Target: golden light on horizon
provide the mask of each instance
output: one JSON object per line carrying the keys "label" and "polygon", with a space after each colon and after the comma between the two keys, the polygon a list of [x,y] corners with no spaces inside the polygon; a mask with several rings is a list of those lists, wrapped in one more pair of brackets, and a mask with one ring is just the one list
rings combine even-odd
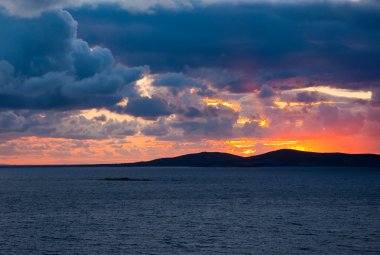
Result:
{"label": "golden light on horizon", "polygon": [[288,149],[291,149],[301,151],[307,151],[307,148],[304,146],[299,145],[295,146],[292,146]]}
{"label": "golden light on horizon", "polygon": [[258,126],[262,127],[267,128],[270,126],[270,120],[265,118],[264,119],[254,120],[249,119],[251,118],[240,117],[236,122],[236,124],[241,125],[249,124],[250,123],[254,122],[258,124]]}
{"label": "golden light on horizon", "polygon": [[223,142],[226,143],[224,144],[230,145],[237,148],[247,148],[255,146],[256,144],[257,143],[252,140],[228,140]]}
{"label": "golden light on horizon", "polygon": [[269,146],[275,146],[292,145],[296,144],[300,141],[292,140],[288,140],[290,141],[284,140],[273,140],[271,141],[262,143],[264,144],[262,145]]}
{"label": "golden light on horizon", "polygon": [[269,141],[263,143],[264,146],[273,147],[275,148],[273,149],[291,149],[301,151],[315,151],[319,150],[317,148],[318,142],[314,141],[314,143],[307,139],[303,140],[292,140],[279,139],[275,140]]}
{"label": "golden light on horizon", "polygon": [[277,100],[273,102],[276,106],[282,109],[290,107],[298,107],[313,106],[317,106],[323,104],[336,104],[336,102],[328,101],[322,101],[306,103],[302,102],[298,102],[286,101]]}
{"label": "golden light on horizon", "polygon": [[[4,32],[0,44],[0,169],[13,164],[111,164],[169,158],[185,155],[211,152],[218,157],[224,153],[247,157],[264,154],[288,155],[289,150],[325,153],[367,154],[380,153],[380,66],[380,6],[380,0],[139,0],[64,0],[58,1],[46,0],[0,0],[0,15]],[[197,165],[197,157],[189,156],[189,161]]]}
{"label": "golden light on horizon", "polygon": [[265,127],[265,128],[269,127],[269,121],[266,119],[261,120],[259,122],[259,126],[261,127]]}
{"label": "golden light on horizon", "polygon": [[256,153],[256,149],[253,147],[256,146],[256,141],[249,139],[238,139],[236,140],[228,140],[224,141],[224,144],[227,145],[227,151],[229,151],[231,153],[243,155],[251,155]]}
{"label": "golden light on horizon", "polygon": [[247,155],[255,154],[256,152],[256,150],[248,149],[245,150],[241,153]]}
{"label": "golden light on horizon", "polygon": [[230,102],[224,101],[220,99],[210,98],[204,98],[203,100],[207,105],[214,106],[222,105],[231,109],[235,111],[235,112],[239,112],[241,107],[240,108],[240,104],[235,102]]}
{"label": "golden light on horizon", "polygon": [[248,118],[239,118],[236,123],[240,125],[243,125],[247,123],[251,123],[252,121]]}
{"label": "golden light on horizon", "polygon": [[[230,152],[242,155],[247,155],[256,154],[259,150],[259,154],[264,153],[268,151],[282,149],[291,149],[295,150],[304,151],[312,150],[314,148],[310,146],[310,140],[296,140],[274,139],[263,139],[255,140],[247,138],[240,138],[242,139],[227,140],[223,143],[231,148],[227,148]],[[318,150],[316,146],[315,150]]]}
{"label": "golden light on horizon", "polygon": [[[367,138],[360,140],[364,143],[356,143],[363,137],[355,137],[349,136],[329,138],[323,137],[314,137],[294,139],[277,139],[265,138],[261,139],[245,138],[238,138],[230,140],[207,140],[202,142],[196,141],[188,142],[160,141],[150,137],[139,135],[125,139],[109,140],[82,140],[81,143],[85,144],[85,148],[77,148],[77,142],[73,139],[59,138],[25,137],[8,141],[0,145],[0,149],[15,148],[17,152],[10,155],[0,155],[0,164],[67,164],[68,162],[72,164],[81,163],[113,163],[132,162],[148,160],[165,157],[170,157],[199,152],[200,150],[211,151],[229,152],[237,155],[246,156],[254,155],[280,149],[291,149],[303,151],[322,152],[331,152],[362,153],[364,149],[371,145],[374,149],[374,153],[376,153],[377,144],[375,140]],[[22,160],[17,153],[24,152]],[[201,144],[202,149],[198,149]]]}

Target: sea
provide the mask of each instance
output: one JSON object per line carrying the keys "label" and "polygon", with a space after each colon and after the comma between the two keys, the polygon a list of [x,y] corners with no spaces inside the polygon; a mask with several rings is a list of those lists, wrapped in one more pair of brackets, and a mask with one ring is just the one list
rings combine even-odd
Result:
{"label": "sea", "polygon": [[[345,254],[380,254],[380,169],[374,168],[191,168],[158,167],[148,168],[82,167],[11,167],[0,167],[0,254],[166,254]],[[131,178],[128,182],[111,178]]]}

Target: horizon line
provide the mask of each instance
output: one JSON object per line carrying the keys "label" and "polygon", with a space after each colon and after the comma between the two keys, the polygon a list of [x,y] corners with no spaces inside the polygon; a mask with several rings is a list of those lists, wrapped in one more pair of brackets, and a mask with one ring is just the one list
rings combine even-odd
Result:
{"label": "horizon line", "polygon": [[204,151],[192,153],[182,154],[176,156],[168,157],[163,157],[140,161],[128,162],[100,163],[92,164],[88,163],[70,164],[0,164],[0,168],[13,167],[95,167],[112,166],[116,167],[117,166],[123,167],[123,165],[140,163],[149,162],[156,160],[163,159],[170,159],[188,155],[193,155],[205,153],[216,153],[232,155],[237,157],[244,158],[248,158],[263,155],[274,152],[283,151],[290,151],[307,153],[324,154],[334,154],[357,155],[375,155],[380,156],[380,153],[358,153],[332,152],[321,152],[309,151],[294,149],[277,149],[279,150],[274,150],[258,154],[248,156],[244,156],[231,153],[227,152],[213,151]]}

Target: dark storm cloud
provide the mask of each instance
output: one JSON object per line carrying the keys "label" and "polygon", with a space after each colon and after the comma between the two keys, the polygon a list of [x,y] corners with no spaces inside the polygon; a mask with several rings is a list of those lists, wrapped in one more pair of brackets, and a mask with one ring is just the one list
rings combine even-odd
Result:
{"label": "dark storm cloud", "polygon": [[[0,30],[1,39],[0,56],[0,110],[20,110],[24,109],[69,111],[96,108],[104,108],[121,113],[148,119],[154,119],[172,114],[175,108],[181,109],[181,106],[170,106],[162,95],[156,95],[151,98],[140,97],[135,85],[136,81],[149,72],[149,67],[127,67],[117,62],[109,49],[98,46],[90,47],[88,43],[77,38],[76,31],[77,23],[67,11],[46,12],[40,16],[29,19],[11,16],[0,12],[1,27],[6,28]],[[154,87],[164,87],[175,95],[186,88],[195,87],[206,93],[208,87],[196,79],[180,73],[167,73],[154,76]],[[118,102],[128,97],[128,105],[124,107],[117,106]]]}
{"label": "dark storm cloud", "polygon": [[169,104],[163,99],[156,97],[148,98],[150,97],[137,97],[128,99],[128,104],[124,107],[116,107],[115,109],[117,112],[129,114],[133,116],[142,117],[148,119],[156,119],[160,116],[167,116],[173,113],[171,109]]}
{"label": "dark storm cloud", "polygon": [[269,86],[264,84],[261,88],[259,94],[258,92],[258,97],[263,98],[269,98],[274,96],[275,95],[275,91]]}
{"label": "dark storm cloud", "polygon": [[160,75],[156,75],[153,84],[153,86],[158,87],[165,87],[170,90],[172,94],[176,95],[182,90],[186,88],[198,88],[201,90],[200,93],[207,94],[208,92],[207,86],[201,82],[197,80],[187,76],[181,73],[167,73]]}
{"label": "dark storm cloud", "polygon": [[149,72],[148,67],[138,67],[130,68],[116,63],[112,54],[109,49],[100,47],[90,47],[87,42],[77,38],[76,33],[77,23],[67,11],[48,12],[34,18],[23,18],[11,16],[1,11],[0,12],[0,109],[40,109],[50,110],[54,109],[67,110],[114,107],[123,98],[129,96],[136,96],[134,82],[140,79],[144,73]]}
{"label": "dark storm cloud", "polygon": [[146,126],[141,130],[142,134],[143,134],[147,136],[157,136],[159,137],[167,135],[169,132],[169,127],[164,118],[160,118],[158,121],[152,124]]}
{"label": "dark storm cloud", "polygon": [[84,41],[78,40],[75,46],[75,50],[72,55],[74,62],[74,67],[76,71],[76,75],[80,78],[89,77],[95,74],[104,70],[110,69],[113,65],[114,61],[112,54],[109,49],[99,47],[89,48],[88,44]]}
{"label": "dark storm cloud", "polygon": [[233,92],[249,91],[252,90],[252,80],[254,80],[253,71],[251,74],[250,72],[246,73],[241,70],[222,68],[217,67],[215,68],[209,67],[191,68],[185,67],[185,74],[190,77],[197,79],[206,80],[213,85],[216,89],[227,90]]}
{"label": "dark storm cloud", "polygon": [[[305,78],[307,84],[314,84],[312,80],[317,79],[334,85],[358,89],[380,85],[380,76],[377,65],[380,61],[380,7],[368,1],[357,3],[336,3],[321,1],[286,3],[282,1],[270,4],[261,1],[254,3],[195,5],[191,8],[172,10],[156,8],[152,14],[131,12],[122,9],[118,6],[102,5],[96,8],[82,7],[71,11],[78,20],[79,24],[67,11],[58,10],[39,13],[43,10],[78,5],[71,1],[43,1],[48,7],[23,0],[18,0],[14,13],[33,18],[23,18],[0,11],[0,132],[8,137],[29,135],[78,139],[107,139],[140,133],[165,139],[183,139],[224,138],[257,135],[260,128],[257,121],[236,126],[240,113],[222,105],[206,106],[202,97],[218,98],[221,94],[229,102],[228,92],[251,92],[259,101],[270,102],[278,89],[303,86],[284,82],[295,77]],[[347,125],[347,130],[358,130],[364,122],[362,116],[344,112],[327,105],[319,108],[320,122],[338,128],[351,120],[359,125]],[[80,115],[79,110],[103,107],[111,111],[157,121],[153,123],[138,120],[130,121],[115,121],[107,116],[100,116],[90,119]],[[150,97],[143,97],[136,82],[147,74],[154,80],[148,85]],[[320,96],[306,91],[295,95],[295,100],[307,103],[321,100]],[[245,107],[242,103],[245,112],[255,112],[256,103]],[[379,101],[377,92],[372,101],[374,105]],[[7,1],[9,9],[13,2]],[[128,104],[118,104],[122,100]],[[77,37],[77,25],[80,29]]]}
{"label": "dark storm cloud", "polygon": [[154,81],[153,85],[158,87],[162,86],[167,87],[181,88],[186,87],[194,87],[199,88],[204,87],[206,86],[202,84],[193,79],[187,77],[179,73],[167,73],[156,77]]}
{"label": "dark storm cloud", "polygon": [[371,101],[373,104],[380,105],[380,88],[379,88],[375,90],[374,89],[372,96]]}
{"label": "dark storm cloud", "polygon": [[[73,12],[79,23],[79,34],[94,44],[107,45],[123,62],[133,65],[142,65],[148,63],[154,71],[182,71],[189,67],[194,69],[207,67],[216,70],[230,70],[240,71],[254,83],[261,84],[273,79],[306,76],[336,83],[342,86],[355,86],[360,82],[366,82],[367,86],[380,81],[380,76],[377,65],[380,61],[380,6],[374,1],[351,2],[311,1],[286,3],[282,1],[271,3],[260,1],[255,3],[245,4],[216,4],[190,10],[174,11],[158,10],[154,14],[132,13],[110,6],[103,6],[96,9],[79,9]],[[237,82],[231,81],[230,90],[250,90],[246,86],[240,87],[242,83],[237,78]]]}
{"label": "dark storm cloud", "polygon": [[33,16],[37,15],[46,10],[55,9],[60,8],[66,5],[72,4],[75,2],[71,0],[2,0],[2,1],[1,5],[8,9],[7,10],[13,14],[24,16]]}
{"label": "dark storm cloud", "polygon": [[25,119],[19,116],[12,112],[3,112],[1,113],[0,114],[0,133],[13,130],[11,131],[15,132],[20,131],[22,130],[25,123]]}
{"label": "dark storm cloud", "polygon": [[180,119],[171,123],[171,127],[182,129],[184,137],[192,137],[196,138],[200,137],[202,138],[206,137],[211,138],[219,138],[229,137],[233,135],[233,127],[239,117],[238,113],[226,107],[218,108],[211,107],[207,107],[202,110],[202,114],[198,118],[184,119]]}
{"label": "dark storm cloud", "polygon": [[36,19],[25,19],[9,16],[0,10],[0,38],[2,38],[0,44],[0,59],[7,61],[14,67],[16,73],[18,73],[29,76],[32,75],[40,75],[50,71],[56,71],[67,70],[71,68],[70,63],[70,53],[73,41],[76,36],[76,23],[72,18],[69,13],[65,12],[53,13],[47,13]]}
{"label": "dark storm cloud", "polygon": [[299,102],[306,103],[306,104],[320,101],[324,101],[324,98],[317,92],[300,92],[296,94],[296,101]]}
{"label": "dark storm cloud", "polygon": [[56,112],[52,111],[44,112],[36,110],[19,110],[17,111],[8,111],[0,112],[0,134],[10,137],[10,133],[14,135],[18,133],[24,136],[51,137],[58,138],[81,139],[93,139],[98,140],[112,138],[121,138],[136,134],[138,130],[138,125],[136,121],[121,121],[109,120],[104,116],[100,116],[91,120],[79,115],[74,112]]}
{"label": "dark storm cloud", "polygon": [[3,89],[0,85],[0,109],[44,109],[49,110],[56,109],[67,110],[97,108],[105,107],[108,108],[112,107],[120,101],[125,95],[134,95],[132,82],[139,78],[142,72],[141,68],[136,68],[128,69],[121,67],[117,68],[80,80],[75,80],[75,77],[61,72],[51,72],[39,77],[35,77],[22,81],[16,80],[12,85],[6,84]]}

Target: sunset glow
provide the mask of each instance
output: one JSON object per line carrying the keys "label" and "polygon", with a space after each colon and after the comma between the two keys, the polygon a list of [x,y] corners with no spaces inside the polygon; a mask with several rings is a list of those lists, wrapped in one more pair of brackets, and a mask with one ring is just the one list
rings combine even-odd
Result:
{"label": "sunset glow", "polygon": [[242,125],[249,123],[253,122],[252,121],[251,119],[247,118],[239,118],[236,123]]}
{"label": "sunset glow", "polygon": [[217,99],[205,98],[204,101],[207,105],[212,106],[216,106],[221,105],[229,108],[237,112],[241,111],[240,110],[240,105],[237,103],[230,102],[224,101],[220,99]]}
{"label": "sunset glow", "polygon": [[380,5],[375,1],[265,1],[185,1],[111,1],[59,1],[55,3],[40,3],[21,0],[0,2],[0,99],[0,164],[53,164],[130,162],[207,151],[227,152],[242,156],[250,156],[281,149],[323,152],[380,153],[380,101],[379,44],[380,32],[375,28],[380,15]]}
{"label": "sunset glow", "polygon": [[323,104],[336,104],[333,102],[312,102],[308,103],[300,102],[296,102],[278,101],[274,101],[274,104],[278,107],[284,109],[284,108],[297,107],[313,106],[317,106]]}
{"label": "sunset glow", "polygon": [[259,126],[264,127],[269,127],[269,121],[265,119],[259,121]]}
{"label": "sunset glow", "polygon": [[380,0],[0,0],[0,254],[138,254],[143,255],[200,254],[314,254],[351,255],[380,252]]}

